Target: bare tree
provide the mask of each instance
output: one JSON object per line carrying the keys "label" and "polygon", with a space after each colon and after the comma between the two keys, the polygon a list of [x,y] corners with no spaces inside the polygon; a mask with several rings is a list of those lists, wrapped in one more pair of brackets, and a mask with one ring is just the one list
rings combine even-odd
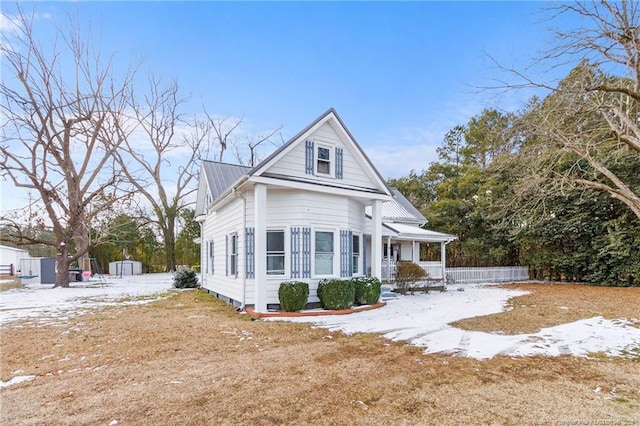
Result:
{"label": "bare tree", "polygon": [[236,162],[243,165],[252,166],[256,165],[261,159],[260,151],[264,144],[269,144],[275,147],[284,144],[281,135],[282,125],[276,127],[259,133],[245,133],[242,128],[244,122],[244,118],[236,118],[229,116],[215,116],[208,113],[205,108],[205,114],[208,120],[208,123],[213,133],[213,138],[220,148],[219,154],[213,158],[218,161],[223,161],[223,156],[226,151],[231,149]]}
{"label": "bare tree", "polygon": [[[279,127],[265,131],[256,135],[248,135],[244,138],[233,142],[234,156],[238,164],[246,165],[252,167],[259,163],[262,159],[259,150],[266,143],[274,147],[284,144],[281,134],[282,126]],[[273,140],[279,135],[278,141]]]}
{"label": "bare tree", "polygon": [[228,116],[221,117],[219,116],[214,116],[208,113],[205,108],[204,112],[208,120],[208,123],[215,136],[214,136],[220,148],[220,152],[217,158],[213,157],[218,161],[222,161],[224,153],[227,149],[230,143],[230,139],[236,130],[242,124],[243,120],[242,118],[239,119]]}
{"label": "bare tree", "polygon": [[180,111],[186,99],[181,97],[178,84],[175,80],[166,86],[158,79],[152,76],[148,78],[149,90],[144,95],[131,91],[132,109],[137,131],[125,138],[123,149],[116,155],[122,167],[123,172],[139,194],[150,207],[153,213],[149,219],[159,228],[164,244],[166,270],[176,270],[176,224],[182,210],[190,204],[189,197],[197,190],[197,186],[193,184],[198,175],[200,158],[206,153],[215,142],[209,121],[195,116],[188,121]]}
{"label": "bare tree", "polygon": [[69,264],[87,254],[89,248],[88,231],[93,219],[126,195],[120,191],[122,176],[113,158],[124,140],[119,136],[127,133],[122,120],[127,104],[126,92],[135,72],[129,69],[119,81],[114,77],[112,57],[104,60],[88,39],[83,39],[79,30],[71,25],[67,28],[57,29],[55,39],[37,40],[34,31],[34,18],[20,9],[13,19],[15,32],[9,33],[3,32],[0,52],[2,56],[3,77],[0,83],[1,109],[3,117],[0,156],[1,175],[19,188],[30,190],[37,195],[31,207],[33,211],[43,211],[42,221],[53,229],[54,240],[29,239],[27,235],[17,235],[27,241],[57,246],[57,263],[56,286],[69,287]]}
{"label": "bare tree", "polygon": [[640,53],[640,2],[623,0],[619,1],[578,2],[553,8],[553,18],[568,14],[579,17],[582,27],[555,31],[557,44],[539,59],[554,68],[577,60],[571,73],[555,87],[536,82],[521,72],[508,70],[522,79],[522,85],[512,84],[508,87],[535,86],[551,89],[551,94],[541,101],[534,101],[525,115],[522,124],[528,142],[523,145],[522,153],[529,159],[520,163],[530,171],[522,181],[521,196],[543,201],[545,196],[569,189],[593,190],[601,191],[622,202],[640,219],[640,191],[634,179],[627,171],[640,165]]}

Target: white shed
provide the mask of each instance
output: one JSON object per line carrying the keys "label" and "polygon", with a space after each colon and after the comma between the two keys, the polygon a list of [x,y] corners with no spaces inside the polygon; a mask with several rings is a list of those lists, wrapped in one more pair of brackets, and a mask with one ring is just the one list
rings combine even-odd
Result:
{"label": "white shed", "polygon": [[115,261],[109,263],[109,275],[115,276],[128,275],[142,275],[142,264],[140,261],[124,260],[121,261]]}
{"label": "white shed", "polygon": [[21,259],[30,259],[31,257],[28,251],[23,249],[0,245],[0,273],[4,274],[8,274],[12,272],[15,274],[21,272]]}

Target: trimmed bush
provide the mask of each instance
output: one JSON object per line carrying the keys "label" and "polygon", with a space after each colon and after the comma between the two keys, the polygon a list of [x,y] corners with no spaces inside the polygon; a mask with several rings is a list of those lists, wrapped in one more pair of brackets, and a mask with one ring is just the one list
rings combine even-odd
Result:
{"label": "trimmed bush", "polygon": [[195,288],[199,287],[199,283],[196,275],[196,271],[190,268],[185,267],[181,266],[177,270],[174,275],[173,286],[175,288]]}
{"label": "trimmed bush", "polygon": [[309,288],[307,283],[296,281],[292,281],[290,282],[282,282],[279,287],[278,295],[281,309],[287,312],[294,312],[303,309],[307,302],[309,294]]}
{"label": "trimmed bush", "polygon": [[322,308],[333,310],[347,309],[353,306],[355,302],[355,288],[354,283],[350,280],[321,280],[318,285],[318,292],[317,292]]}
{"label": "trimmed bush", "polygon": [[317,295],[320,300],[320,304],[321,308],[326,309],[327,309],[323,302],[323,294],[322,294],[324,289],[330,281],[331,280],[325,279],[323,279],[318,282],[317,293]]}
{"label": "trimmed bush", "polygon": [[381,292],[381,283],[376,277],[358,277],[352,279],[355,289],[355,305],[371,305],[377,303],[379,300]]}
{"label": "trimmed bush", "polygon": [[415,283],[428,276],[427,272],[421,267],[417,263],[403,261],[401,262],[397,262],[396,269],[396,278],[395,280],[397,289],[401,294],[405,294],[409,289],[413,288]]}

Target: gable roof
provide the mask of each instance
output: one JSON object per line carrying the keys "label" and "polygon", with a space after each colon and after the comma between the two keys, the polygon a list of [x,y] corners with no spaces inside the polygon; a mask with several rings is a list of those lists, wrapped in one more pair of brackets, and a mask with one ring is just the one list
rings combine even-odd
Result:
{"label": "gable roof", "polygon": [[375,179],[381,193],[390,195],[390,189],[377,169],[373,164],[357,141],[350,132],[334,108],[329,108],[326,112],[321,115],[315,120],[277,149],[270,155],[253,168],[249,174],[250,176],[259,175],[266,171],[270,165],[286,154],[298,143],[302,143],[307,135],[319,127],[323,124],[332,120],[337,123],[340,131],[344,132],[344,136],[349,140],[362,160],[361,163]]}
{"label": "gable roof", "polygon": [[[377,182],[378,190],[380,194],[391,194],[391,190],[355,139],[351,134],[333,108],[332,107],[294,136],[254,167],[243,166],[215,161],[203,160],[201,167],[206,179],[210,193],[214,202],[223,195],[243,177],[248,178],[254,176],[258,176],[263,172],[275,161],[290,150],[295,144],[300,142],[306,134],[329,120],[334,119],[346,136],[350,140],[366,166]],[[287,179],[286,175],[280,179]]]}

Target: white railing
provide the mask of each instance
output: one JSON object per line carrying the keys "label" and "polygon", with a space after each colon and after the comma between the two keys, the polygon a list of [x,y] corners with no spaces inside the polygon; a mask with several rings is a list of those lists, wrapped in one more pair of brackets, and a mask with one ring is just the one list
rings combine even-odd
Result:
{"label": "white railing", "polygon": [[[433,261],[421,261],[417,262],[427,273],[429,278],[435,280],[442,280],[443,275],[442,272],[442,266],[441,262]],[[385,260],[382,265],[382,280],[387,281],[395,279],[396,271],[396,262],[388,262]]]}
{"label": "white railing", "polygon": [[[468,267],[446,268],[446,279],[448,284],[459,283],[489,283],[508,282],[525,281],[529,279],[528,271],[528,267],[506,266],[508,267]],[[417,262],[427,272],[430,279],[437,280],[442,280],[442,266],[440,262]],[[396,263],[384,261],[382,267],[382,281],[391,281],[395,278],[396,270]]]}
{"label": "white railing", "polygon": [[523,267],[510,266],[506,267],[472,267],[446,268],[447,280],[448,283],[487,283],[510,282],[524,281],[529,280],[528,267]]}

